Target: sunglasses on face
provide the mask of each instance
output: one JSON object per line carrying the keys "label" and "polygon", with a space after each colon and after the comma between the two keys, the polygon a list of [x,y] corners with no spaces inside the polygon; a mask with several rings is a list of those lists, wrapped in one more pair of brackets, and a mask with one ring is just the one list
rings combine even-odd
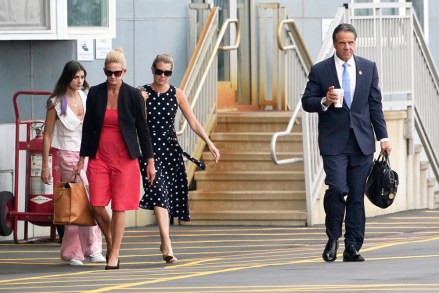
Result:
{"label": "sunglasses on face", "polygon": [[122,75],[123,71],[123,70],[112,71],[104,69],[104,72],[106,76],[110,77],[114,74],[115,77],[120,77]]}
{"label": "sunglasses on face", "polygon": [[172,74],[172,70],[165,70],[165,71],[155,68],[154,69],[154,74],[159,76],[163,74],[167,77],[170,77]]}

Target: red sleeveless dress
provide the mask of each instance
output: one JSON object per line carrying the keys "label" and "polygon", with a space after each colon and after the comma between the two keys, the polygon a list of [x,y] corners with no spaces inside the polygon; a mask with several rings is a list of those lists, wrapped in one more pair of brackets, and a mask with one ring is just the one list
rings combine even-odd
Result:
{"label": "red sleeveless dress", "polygon": [[137,158],[132,160],[119,127],[118,114],[117,109],[106,109],[104,121],[97,152],[95,159],[90,159],[88,164],[87,175],[89,181],[90,193],[90,202],[91,206],[107,206],[110,201],[112,210],[122,211],[129,210],[137,210],[140,198],[140,172]]}

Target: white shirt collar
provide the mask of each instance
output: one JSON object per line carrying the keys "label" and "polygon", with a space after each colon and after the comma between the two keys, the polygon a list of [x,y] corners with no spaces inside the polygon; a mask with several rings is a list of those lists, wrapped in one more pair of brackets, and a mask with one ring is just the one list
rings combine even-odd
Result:
{"label": "white shirt collar", "polygon": [[353,68],[355,68],[355,61],[353,56],[346,62],[341,59],[335,54],[334,55],[334,56],[336,67],[342,67],[344,63],[348,63],[349,66]]}

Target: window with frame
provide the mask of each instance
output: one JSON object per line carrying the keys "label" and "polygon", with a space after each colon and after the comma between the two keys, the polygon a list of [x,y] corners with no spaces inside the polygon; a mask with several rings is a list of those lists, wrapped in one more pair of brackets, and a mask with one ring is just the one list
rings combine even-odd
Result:
{"label": "window with frame", "polygon": [[0,0],[0,40],[58,40],[86,38],[114,38],[116,35],[116,0]]}
{"label": "window with frame", "polygon": [[[399,3],[411,2],[414,10],[419,21],[422,27],[424,28],[424,2],[427,0],[351,0],[352,3],[390,3],[394,2]],[[369,9],[359,9],[355,12],[357,16],[366,15],[371,15],[373,10]],[[383,14],[386,15],[398,15],[399,11],[396,9],[388,8],[390,9],[383,9]]]}
{"label": "window with frame", "polygon": [[15,0],[0,0],[0,31],[25,31],[46,30],[50,30],[51,25],[50,20],[50,5],[48,0],[23,0],[19,1]]}
{"label": "window with frame", "polygon": [[90,0],[86,1],[82,0],[68,0],[67,3],[68,27],[109,27],[109,0]]}

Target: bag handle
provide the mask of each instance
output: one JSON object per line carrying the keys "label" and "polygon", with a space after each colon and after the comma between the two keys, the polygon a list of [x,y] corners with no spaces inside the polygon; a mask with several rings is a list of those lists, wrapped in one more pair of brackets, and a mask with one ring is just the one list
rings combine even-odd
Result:
{"label": "bag handle", "polygon": [[387,151],[384,151],[383,156],[389,167],[389,168],[391,167],[390,162],[389,155]]}
{"label": "bag handle", "polygon": [[68,182],[72,182],[77,183],[77,179],[79,175],[78,173],[73,173],[71,177],[69,178]]}
{"label": "bag handle", "polygon": [[54,201],[56,202],[61,197],[63,192],[66,188],[70,188],[71,187],[67,184],[70,182],[72,182],[76,183],[77,178],[78,174],[73,174],[67,181],[63,186],[59,193],[58,194],[54,194]]}
{"label": "bag handle", "polygon": [[377,159],[377,161],[385,161],[389,163],[390,166],[389,153],[388,155],[387,151],[382,152],[384,153],[380,153]]}

